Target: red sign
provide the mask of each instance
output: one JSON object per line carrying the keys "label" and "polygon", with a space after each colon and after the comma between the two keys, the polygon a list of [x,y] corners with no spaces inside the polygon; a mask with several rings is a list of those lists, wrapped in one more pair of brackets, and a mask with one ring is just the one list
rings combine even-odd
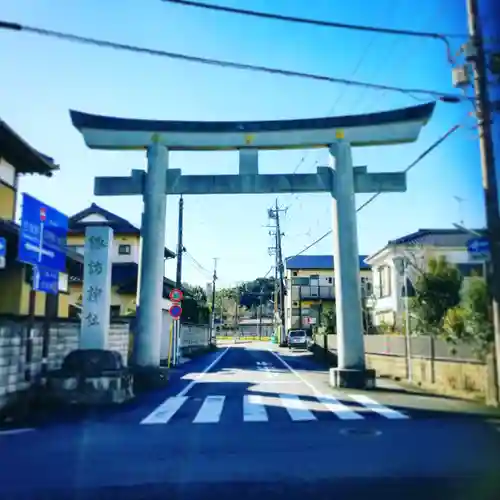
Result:
{"label": "red sign", "polygon": [[46,209],[45,207],[41,207],[40,210],[40,220],[41,222],[45,222],[46,218]]}
{"label": "red sign", "polygon": [[181,302],[183,299],[183,292],[179,289],[174,289],[170,292],[169,297],[172,302]]}
{"label": "red sign", "polygon": [[179,319],[182,313],[182,309],[180,305],[176,304],[174,304],[170,307],[169,312],[170,314],[173,319]]}

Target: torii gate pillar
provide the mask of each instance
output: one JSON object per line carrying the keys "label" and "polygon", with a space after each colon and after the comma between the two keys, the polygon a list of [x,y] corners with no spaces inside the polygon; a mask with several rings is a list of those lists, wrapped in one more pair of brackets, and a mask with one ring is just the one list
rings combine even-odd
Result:
{"label": "torii gate pillar", "polygon": [[136,333],[134,337],[134,365],[143,368],[158,367],[160,363],[160,352],[162,328],[162,315],[164,264],[164,253],[166,225],[166,202],[167,198],[165,194],[168,166],[168,149],[156,141],[147,148],[147,158],[148,164],[144,182],[143,196],[144,208],[141,232],[143,240],[141,260],[141,268],[139,288],[140,294],[139,314]]}
{"label": "torii gate pillar", "polygon": [[350,144],[343,139],[339,139],[336,143],[330,145],[329,150],[335,165],[335,182],[332,188],[333,210],[333,248],[335,276],[336,317],[337,339],[337,367],[330,370],[330,384],[335,387],[350,387],[369,388],[375,385],[375,370],[366,370],[365,364],[359,265],[359,258],[356,215],[354,171]]}

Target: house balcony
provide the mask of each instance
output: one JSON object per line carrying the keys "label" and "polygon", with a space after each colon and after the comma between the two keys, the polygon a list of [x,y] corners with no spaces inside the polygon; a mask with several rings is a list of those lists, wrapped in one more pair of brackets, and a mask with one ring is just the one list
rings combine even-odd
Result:
{"label": "house balcony", "polygon": [[296,301],[299,300],[335,300],[335,293],[333,285],[327,286],[292,286],[292,300]]}

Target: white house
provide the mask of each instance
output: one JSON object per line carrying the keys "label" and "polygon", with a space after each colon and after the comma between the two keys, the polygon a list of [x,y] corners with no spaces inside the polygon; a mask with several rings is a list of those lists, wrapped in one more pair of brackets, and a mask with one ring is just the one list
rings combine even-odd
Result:
{"label": "white house", "polygon": [[[372,309],[374,325],[386,324],[392,327],[400,323],[404,309],[404,275],[403,271],[405,262],[408,276],[407,286],[410,291],[419,269],[424,270],[430,258],[443,256],[451,263],[457,266],[463,276],[484,275],[484,262],[476,260],[471,260],[467,251],[467,241],[472,237],[469,233],[456,229],[420,229],[414,233],[389,241],[385,247],[366,258],[365,262],[371,266],[373,275],[374,304]],[[478,234],[482,230],[473,230]]]}

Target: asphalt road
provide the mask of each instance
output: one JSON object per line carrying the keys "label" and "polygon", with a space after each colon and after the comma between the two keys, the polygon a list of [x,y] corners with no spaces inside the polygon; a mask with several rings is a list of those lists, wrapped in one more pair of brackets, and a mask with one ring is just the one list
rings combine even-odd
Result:
{"label": "asphalt road", "polygon": [[500,426],[494,426],[494,414],[478,406],[456,400],[406,392],[393,385],[383,384],[375,391],[334,391],[328,387],[326,371],[307,353],[293,353],[261,343],[231,346],[190,362],[178,369],[167,389],[142,397],[119,409],[98,412],[79,419],[60,419],[40,424],[34,431],[0,434],[0,498],[7,500],[22,498],[73,499],[190,499],[224,498],[302,499],[314,494],[314,500],[365,497],[377,499],[407,498],[500,499]]}

